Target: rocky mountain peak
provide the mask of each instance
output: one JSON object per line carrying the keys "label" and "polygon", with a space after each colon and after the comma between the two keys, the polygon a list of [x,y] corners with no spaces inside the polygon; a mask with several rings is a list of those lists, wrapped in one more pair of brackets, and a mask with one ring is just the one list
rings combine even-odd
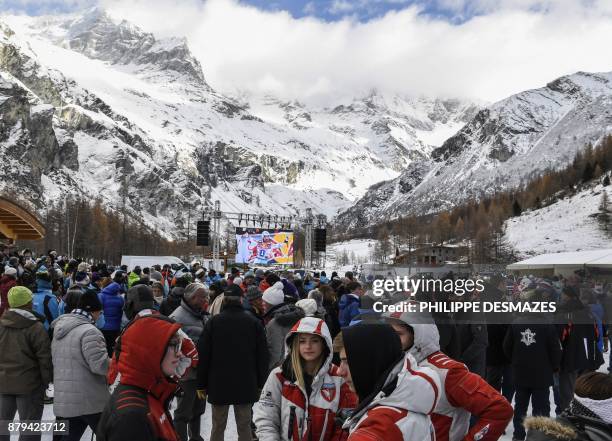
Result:
{"label": "rocky mountain peak", "polygon": [[78,15],[73,14],[69,15],[40,17],[26,24],[23,30],[31,35],[37,35],[53,42],[57,45],[80,53],[92,59],[101,60],[114,65],[123,65],[147,76],[158,76],[162,74],[179,75],[180,80],[211,90],[205,80],[201,64],[192,54],[185,38],[174,38],[158,39],[152,34],[125,20],[117,20],[102,8],[96,7]]}

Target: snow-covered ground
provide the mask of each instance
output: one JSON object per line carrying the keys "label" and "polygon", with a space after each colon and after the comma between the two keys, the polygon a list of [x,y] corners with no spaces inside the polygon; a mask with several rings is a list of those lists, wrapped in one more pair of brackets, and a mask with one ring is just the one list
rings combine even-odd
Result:
{"label": "snow-covered ground", "polygon": [[[377,242],[375,239],[352,239],[352,240],[328,244],[327,247],[325,269],[328,275],[335,271],[342,275],[347,271],[351,271],[355,265],[371,262],[372,253]],[[348,258],[348,263],[341,262],[344,255]]]}
{"label": "snow-covered ground", "polygon": [[506,222],[506,231],[505,236],[509,244],[522,255],[531,255],[555,252],[576,251],[598,248],[605,248],[611,241],[594,216],[599,210],[603,190],[610,194],[610,188],[597,185],[596,187],[580,192],[573,196],[561,200],[549,206],[536,210],[525,212],[519,217],[512,218]]}

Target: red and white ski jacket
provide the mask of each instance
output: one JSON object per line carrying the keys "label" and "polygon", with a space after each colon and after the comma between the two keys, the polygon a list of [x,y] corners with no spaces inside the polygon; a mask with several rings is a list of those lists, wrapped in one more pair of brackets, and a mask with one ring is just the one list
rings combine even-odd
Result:
{"label": "red and white ski jacket", "polygon": [[[400,314],[396,313],[386,314],[387,317],[400,320],[412,327],[414,331],[414,344],[409,350],[420,366],[433,369],[438,375],[442,384],[439,401],[432,415],[432,420],[436,433],[436,441],[496,441],[501,437],[513,415],[513,409],[506,399],[480,376],[469,371],[465,365],[440,352],[438,329],[431,318],[431,323],[424,323],[422,313],[415,317],[415,313],[407,312]],[[476,424],[469,428],[471,414],[479,418]]]}
{"label": "red and white ski jacket", "polygon": [[283,376],[282,367],[275,368],[270,374],[262,390],[260,398],[254,407],[254,422],[256,426],[256,433],[259,441],[339,441],[343,435],[341,428],[335,424],[335,417],[340,409],[352,409],[356,407],[358,398],[349,388],[344,379],[338,373],[338,368],[330,362],[333,355],[331,335],[324,321],[313,317],[306,317],[297,322],[286,337],[286,353],[288,353],[288,341],[297,333],[308,333],[322,336],[329,350],[329,355],[313,380],[311,394],[307,397],[305,392],[298,384],[288,380]]}
{"label": "red and white ski jacket", "polygon": [[[435,372],[425,367],[419,367],[413,357],[407,353],[402,361],[398,363],[388,376],[385,385],[372,402],[345,422],[343,427],[349,431],[348,441],[436,441],[435,432],[430,416],[437,404],[440,393],[440,382]],[[384,391],[393,381],[398,381],[395,387],[387,396]]]}

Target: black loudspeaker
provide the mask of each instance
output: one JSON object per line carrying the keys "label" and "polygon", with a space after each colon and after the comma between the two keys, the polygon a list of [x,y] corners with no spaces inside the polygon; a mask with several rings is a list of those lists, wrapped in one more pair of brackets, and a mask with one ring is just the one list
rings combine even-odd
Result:
{"label": "black loudspeaker", "polygon": [[325,252],[326,250],[326,229],[324,228],[315,228],[314,231],[314,251],[317,252]]}
{"label": "black loudspeaker", "polygon": [[205,220],[203,221],[197,221],[197,231],[196,246],[209,246],[210,226],[210,220]]}

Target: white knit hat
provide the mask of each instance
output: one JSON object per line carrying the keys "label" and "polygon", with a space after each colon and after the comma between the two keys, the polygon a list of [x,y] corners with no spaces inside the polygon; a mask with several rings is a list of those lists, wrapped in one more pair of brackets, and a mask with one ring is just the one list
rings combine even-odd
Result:
{"label": "white knit hat", "polygon": [[284,302],[283,283],[279,281],[272,286],[265,290],[262,297],[263,301],[273,306],[279,305]]}
{"label": "white knit hat", "polygon": [[304,312],[306,316],[314,316],[317,311],[318,307],[316,302],[314,299],[306,298],[308,299],[303,299],[296,302],[296,306],[302,309]]}

